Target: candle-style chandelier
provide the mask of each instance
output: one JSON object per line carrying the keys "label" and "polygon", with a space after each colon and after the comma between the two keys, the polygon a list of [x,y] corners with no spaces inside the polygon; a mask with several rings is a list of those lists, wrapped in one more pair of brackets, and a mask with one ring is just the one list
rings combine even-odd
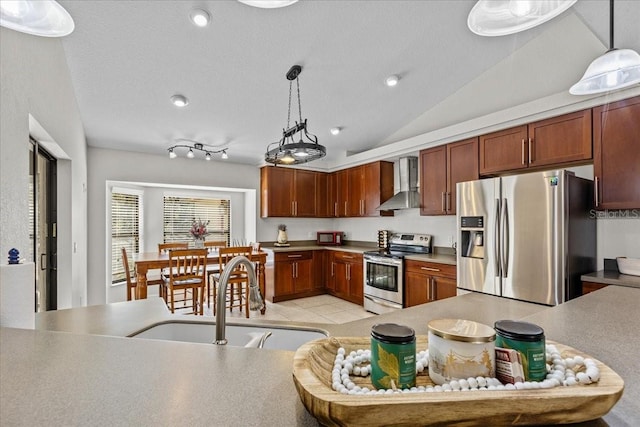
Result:
{"label": "candle-style chandelier", "polygon": [[210,161],[214,154],[222,153],[220,158],[224,160],[228,159],[227,150],[229,148],[218,149],[215,147],[187,139],[180,139],[175,142],[191,142],[192,145],[183,143],[174,145],[168,148],[169,158],[172,159],[179,157],[177,151],[186,151],[186,158],[195,158],[195,152],[205,153],[204,156],[205,160]]}
{"label": "candle-style chandelier", "polygon": [[[268,145],[265,157],[265,161],[276,165],[280,164],[293,165],[305,163],[324,157],[326,154],[326,148],[318,143],[315,135],[308,133],[307,128],[307,120],[302,121],[299,81],[298,77],[302,70],[301,65],[293,65],[286,75],[287,79],[290,81],[289,100],[287,122],[287,126],[283,131],[283,135],[280,140]],[[299,112],[299,123],[297,120],[294,126],[290,127],[291,101],[293,79],[297,84],[297,89]],[[296,134],[300,138],[296,141]]]}

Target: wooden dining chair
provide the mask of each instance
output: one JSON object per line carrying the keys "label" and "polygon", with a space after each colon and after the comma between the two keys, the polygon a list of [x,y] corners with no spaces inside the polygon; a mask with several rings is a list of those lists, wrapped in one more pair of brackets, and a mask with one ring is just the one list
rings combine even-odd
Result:
{"label": "wooden dining chair", "polygon": [[[121,249],[122,257],[122,263],[125,271],[125,275],[127,287],[127,301],[130,301],[135,298],[135,292],[137,285],[137,279],[131,277],[131,273],[129,267],[127,254],[126,250],[123,246]],[[133,290],[133,295],[131,294]]]}
{"label": "wooden dining chair", "polygon": [[[211,286],[212,284],[211,279],[211,275],[215,273],[220,273],[220,271],[218,263],[209,263],[207,266],[207,278],[206,293],[205,297],[207,302],[207,306],[210,307],[211,305]],[[204,247],[213,252],[217,251],[221,248],[228,247],[226,239],[225,241],[204,241]]]}
{"label": "wooden dining chair", "polygon": [[[158,243],[158,254],[162,254],[167,253],[172,249],[188,249],[188,242],[172,242],[170,243]],[[159,284],[161,291],[164,289],[164,282],[168,274],[167,270],[163,269],[160,273],[160,277],[156,279],[149,281],[148,279],[148,284]],[[186,306],[187,295],[186,290],[183,295],[182,302],[183,300]],[[166,296],[161,292],[160,296],[164,298],[166,302],[167,300]]]}
{"label": "wooden dining chair", "polygon": [[[226,302],[226,307],[232,311],[234,307],[238,307],[242,313],[244,308],[246,318],[249,318],[249,282],[248,273],[243,265],[238,265],[230,275],[225,296]],[[243,246],[239,247],[219,248],[219,273],[215,273],[211,275],[210,280],[213,284],[213,313],[215,316],[217,308],[216,299],[219,292],[219,284],[220,277],[227,263],[236,256],[243,256],[250,258],[252,250],[252,246]]]}
{"label": "wooden dining chair", "polygon": [[169,252],[169,261],[168,276],[164,279],[165,289],[165,294],[169,301],[168,305],[173,314],[175,311],[175,292],[182,290],[190,290],[192,296],[191,300],[194,314],[198,314],[203,315],[204,295],[206,280],[206,271],[207,249],[171,249]]}

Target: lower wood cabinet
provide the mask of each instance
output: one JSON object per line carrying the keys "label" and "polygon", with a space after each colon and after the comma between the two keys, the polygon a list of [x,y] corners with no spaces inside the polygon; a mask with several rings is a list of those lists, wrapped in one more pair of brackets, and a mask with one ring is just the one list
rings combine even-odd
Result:
{"label": "lower wood cabinet", "polygon": [[411,260],[405,260],[405,275],[404,279],[405,293],[405,306],[409,307],[451,297],[456,296],[457,292],[456,267],[455,265],[444,264]]}
{"label": "lower wood cabinet", "polygon": [[298,298],[322,294],[324,290],[318,286],[316,279],[316,271],[314,268],[314,251],[295,251],[275,253],[274,259],[273,278],[269,278],[266,285],[265,296],[270,302],[278,302]]}
{"label": "lower wood cabinet", "polygon": [[363,305],[363,255],[358,253],[330,250],[328,255],[329,267],[329,275],[326,282],[326,289],[328,293],[356,304]]}
{"label": "lower wood cabinet", "polygon": [[606,284],[591,282],[587,282],[583,281],[582,284],[582,295],[601,289],[607,286]]}

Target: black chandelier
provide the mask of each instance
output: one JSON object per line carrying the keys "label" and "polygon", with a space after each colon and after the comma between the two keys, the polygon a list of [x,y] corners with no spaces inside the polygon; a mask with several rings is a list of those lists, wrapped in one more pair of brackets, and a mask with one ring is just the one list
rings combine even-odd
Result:
{"label": "black chandelier", "polygon": [[209,161],[212,159],[212,155],[215,154],[222,153],[221,158],[224,160],[228,159],[228,156],[226,152],[228,148],[216,149],[216,147],[210,146],[194,141],[186,139],[180,139],[179,142],[192,142],[194,145],[182,144],[177,144],[172,146],[168,148],[169,158],[172,159],[178,157],[177,150],[175,149],[188,149],[186,156],[188,158],[194,158],[195,156],[194,150],[198,152],[201,152],[205,153],[205,160]]}
{"label": "black chandelier", "polygon": [[[287,72],[286,77],[290,82],[288,114],[287,119],[287,128],[283,129],[283,135],[281,139],[268,145],[264,160],[275,165],[281,164],[292,165],[306,163],[326,156],[326,148],[318,143],[315,135],[308,133],[307,128],[307,120],[302,120],[299,82],[298,77],[302,70],[301,65],[295,65]],[[294,79],[297,84],[297,89],[299,112],[299,123],[297,120],[294,126],[290,126],[292,84]],[[296,142],[295,136],[299,134],[299,138]]]}

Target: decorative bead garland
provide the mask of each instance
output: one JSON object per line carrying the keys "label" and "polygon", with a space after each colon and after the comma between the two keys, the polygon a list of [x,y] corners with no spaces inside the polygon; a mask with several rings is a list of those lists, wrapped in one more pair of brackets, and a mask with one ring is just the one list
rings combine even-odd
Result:
{"label": "decorative bead garland", "polygon": [[[547,374],[546,379],[540,382],[517,382],[513,384],[502,384],[497,378],[482,377],[454,380],[441,385],[431,386],[419,386],[408,389],[384,389],[372,390],[367,387],[360,387],[352,381],[350,375],[366,377],[370,374],[371,351],[367,349],[360,349],[350,352],[347,356],[345,348],[340,347],[337,352],[332,373],[332,388],[342,394],[359,395],[377,395],[398,393],[439,392],[462,392],[471,391],[494,390],[547,389],[559,386],[573,386],[579,384],[585,385],[599,381],[600,373],[594,360],[577,356],[563,359],[557,348],[553,345],[546,345]],[[423,372],[428,366],[428,350],[416,353],[416,373]],[[575,372],[583,366],[585,367],[585,371]]]}

